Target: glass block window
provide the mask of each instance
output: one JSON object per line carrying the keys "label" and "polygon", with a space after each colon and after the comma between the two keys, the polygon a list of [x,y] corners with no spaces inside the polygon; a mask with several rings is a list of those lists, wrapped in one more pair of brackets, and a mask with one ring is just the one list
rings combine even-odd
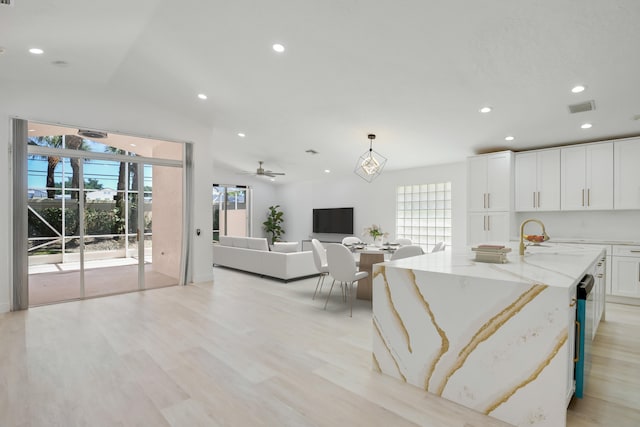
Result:
{"label": "glass block window", "polygon": [[413,244],[421,246],[426,252],[430,252],[436,244],[441,241],[445,242],[448,248],[451,244],[451,182],[440,183],[398,186],[396,194],[396,238],[410,238]]}

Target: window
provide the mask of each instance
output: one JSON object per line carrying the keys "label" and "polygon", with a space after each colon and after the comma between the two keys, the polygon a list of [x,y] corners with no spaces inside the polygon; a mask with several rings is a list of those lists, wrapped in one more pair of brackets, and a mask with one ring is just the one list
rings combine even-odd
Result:
{"label": "window", "polygon": [[449,247],[451,243],[451,182],[442,183],[401,186],[397,187],[396,206],[396,238],[407,238],[427,251],[431,250],[437,242],[444,241]]}

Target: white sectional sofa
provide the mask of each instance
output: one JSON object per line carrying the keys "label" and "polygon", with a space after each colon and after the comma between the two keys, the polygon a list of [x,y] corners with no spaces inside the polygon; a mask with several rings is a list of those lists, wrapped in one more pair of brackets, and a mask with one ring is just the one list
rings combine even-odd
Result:
{"label": "white sectional sofa", "polygon": [[223,266],[284,280],[290,280],[319,274],[314,263],[312,251],[298,252],[277,252],[269,250],[267,239],[261,238],[221,236],[219,243],[213,245],[213,264]]}

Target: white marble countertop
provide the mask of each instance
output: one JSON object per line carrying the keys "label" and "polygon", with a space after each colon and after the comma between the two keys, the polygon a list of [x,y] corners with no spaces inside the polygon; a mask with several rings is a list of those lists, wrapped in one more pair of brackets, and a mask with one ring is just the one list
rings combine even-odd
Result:
{"label": "white marble countertop", "polygon": [[518,255],[518,243],[510,245],[512,251],[507,256],[508,262],[504,264],[484,263],[474,261],[475,253],[469,248],[459,251],[444,251],[382,263],[387,267],[397,267],[426,272],[520,283],[543,284],[554,287],[569,288],[577,283],[584,275],[591,264],[603,254],[603,249],[592,246],[567,245],[529,246],[524,257]]}

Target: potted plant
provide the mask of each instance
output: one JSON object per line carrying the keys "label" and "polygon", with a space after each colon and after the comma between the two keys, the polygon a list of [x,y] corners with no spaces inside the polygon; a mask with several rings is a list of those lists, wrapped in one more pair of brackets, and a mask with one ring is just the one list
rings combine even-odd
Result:
{"label": "potted plant", "polygon": [[390,233],[383,232],[381,226],[374,224],[364,229],[363,235],[369,235],[373,239],[373,243],[377,246],[381,246],[383,237],[387,237]]}
{"label": "potted plant", "polygon": [[283,222],[283,212],[279,210],[280,205],[276,205],[268,207],[269,211],[267,218],[267,220],[263,223],[263,227],[266,233],[270,235],[270,244],[272,244],[279,240],[281,235],[285,233],[285,231],[281,225]]}

